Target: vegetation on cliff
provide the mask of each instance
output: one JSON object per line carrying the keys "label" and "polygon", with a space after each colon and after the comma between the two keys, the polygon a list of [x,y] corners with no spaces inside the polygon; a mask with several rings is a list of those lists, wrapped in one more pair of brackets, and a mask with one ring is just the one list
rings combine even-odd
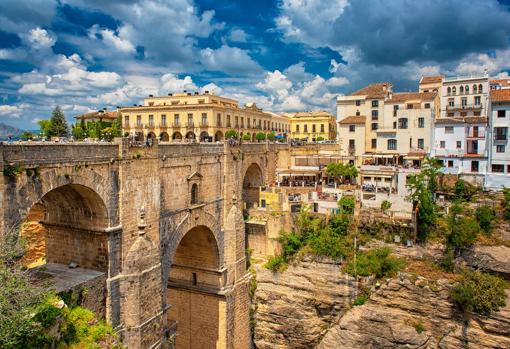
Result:
{"label": "vegetation on cliff", "polygon": [[23,244],[18,237],[18,231],[13,231],[6,234],[0,242],[0,307],[0,347],[5,349],[58,348],[122,348],[119,341],[112,327],[97,319],[94,313],[71,302],[72,297],[66,297],[67,305],[61,296],[55,294],[44,285],[34,283],[31,273],[19,265],[25,250]]}

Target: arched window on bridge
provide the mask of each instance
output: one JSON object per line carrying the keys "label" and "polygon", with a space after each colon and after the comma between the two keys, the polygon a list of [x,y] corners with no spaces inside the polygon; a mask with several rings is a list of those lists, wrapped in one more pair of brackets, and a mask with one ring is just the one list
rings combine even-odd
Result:
{"label": "arched window on bridge", "polygon": [[194,205],[199,203],[198,183],[193,183],[191,189],[191,204]]}

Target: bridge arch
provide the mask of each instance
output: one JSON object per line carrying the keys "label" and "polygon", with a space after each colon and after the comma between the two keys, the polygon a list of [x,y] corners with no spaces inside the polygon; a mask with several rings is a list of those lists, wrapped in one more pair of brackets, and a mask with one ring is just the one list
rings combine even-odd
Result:
{"label": "bridge arch", "polygon": [[256,163],[251,163],[246,170],[243,177],[242,196],[244,202],[247,209],[252,208],[256,203],[258,206],[259,198],[259,188],[264,185],[264,178],[262,170],[260,166]]}

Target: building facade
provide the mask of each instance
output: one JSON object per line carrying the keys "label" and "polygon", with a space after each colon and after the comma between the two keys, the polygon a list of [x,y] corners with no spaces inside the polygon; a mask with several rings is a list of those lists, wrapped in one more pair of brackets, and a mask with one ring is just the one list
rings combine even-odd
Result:
{"label": "building facade", "polygon": [[237,131],[240,136],[249,135],[254,142],[256,134],[261,132],[266,134],[273,133],[277,135],[286,135],[290,129],[290,124],[286,117],[281,116],[277,118],[273,114],[265,112],[252,103],[240,108],[237,100],[217,96],[206,91],[202,94],[192,93],[171,94],[161,97],[155,97],[151,95],[144,99],[143,105],[135,105],[131,107],[124,107],[120,109],[124,134],[132,136],[142,141],[147,138],[158,139],[163,142],[180,142],[184,140],[219,141],[224,139],[226,131],[233,129]]}
{"label": "building facade", "polygon": [[323,140],[336,140],[336,120],[334,116],[325,111],[317,111],[313,112],[308,112],[290,113],[284,114],[289,117],[290,127],[290,139],[303,140],[310,142],[313,142]]}
{"label": "building facade", "polygon": [[439,159],[444,166],[444,171],[448,173],[473,175],[480,176],[487,172],[487,136],[489,96],[489,80],[487,75],[459,77],[444,77],[441,89],[441,103],[440,116],[435,120],[434,133],[434,142],[431,154]]}

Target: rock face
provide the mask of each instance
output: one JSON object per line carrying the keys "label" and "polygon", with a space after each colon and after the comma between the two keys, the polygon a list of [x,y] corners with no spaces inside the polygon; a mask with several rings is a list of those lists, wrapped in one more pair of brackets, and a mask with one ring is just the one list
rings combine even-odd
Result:
{"label": "rock face", "polygon": [[510,348],[510,297],[508,297],[507,306],[499,312],[487,317],[472,315],[468,318],[459,313],[448,299],[448,291],[449,285],[447,281],[430,282],[420,277],[416,279],[407,274],[399,274],[398,278],[388,280],[373,294],[365,305],[354,308],[338,319],[337,323],[330,329],[318,347],[322,349],[389,348],[416,348],[425,349],[440,348],[444,349],[471,348]]}
{"label": "rock face", "polygon": [[282,273],[274,273],[260,266],[257,269],[257,287],[255,299],[257,309],[255,316],[256,323],[254,337],[255,346],[260,349],[271,348],[313,348],[318,344],[332,322],[348,308],[354,297],[354,282],[352,278],[342,273],[340,264],[330,260],[325,260],[317,262],[310,259],[306,259],[290,266]]}
{"label": "rock face", "polygon": [[505,278],[510,279],[510,248],[505,246],[476,246],[464,255],[464,258],[469,265],[474,268],[498,273],[503,275]]}

